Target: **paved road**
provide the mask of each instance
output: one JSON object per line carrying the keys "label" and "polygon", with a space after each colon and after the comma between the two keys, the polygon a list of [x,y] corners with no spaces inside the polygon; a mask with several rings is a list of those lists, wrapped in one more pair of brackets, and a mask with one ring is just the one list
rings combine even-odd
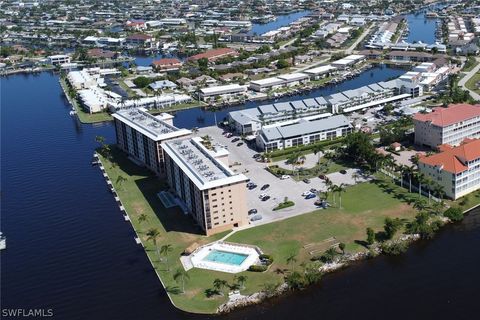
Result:
{"label": "paved road", "polygon": [[356,47],[369,33],[372,28],[376,26],[376,23],[372,23],[366,30],[365,29],[361,36],[357,38],[357,39],[349,48],[345,50],[345,52],[347,55],[352,53]]}
{"label": "paved road", "polygon": [[477,65],[470,71],[466,73],[465,77],[464,77],[459,81],[458,85],[462,87],[465,90],[469,91],[470,95],[477,101],[480,101],[480,95],[477,93],[471,90],[466,87],[466,82],[476,74],[480,69],[480,59],[478,58],[476,58],[477,62]]}

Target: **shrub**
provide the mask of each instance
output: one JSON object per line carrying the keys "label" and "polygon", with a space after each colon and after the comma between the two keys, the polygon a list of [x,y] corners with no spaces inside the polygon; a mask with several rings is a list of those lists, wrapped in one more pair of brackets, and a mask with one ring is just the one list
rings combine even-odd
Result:
{"label": "shrub", "polygon": [[272,256],[267,254],[262,254],[258,256],[260,257],[258,258],[262,259],[266,259],[272,261],[274,260]]}
{"label": "shrub", "polygon": [[287,202],[283,202],[279,204],[279,205],[274,208],[273,207],[273,211],[275,211],[283,209],[289,207],[293,206],[296,204],[292,201],[285,201]]}
{"label": "shrub", "polygon": [[398,255],[407,251],[408,245],[406,242],[395,241],[397,242],[383,243],[382,246],[382,251],[387,254],[392,255]]}
{"label": "shrub", "polygon": [[248,270],[248,271],[257,272],[262,272],[266,271],[268,267],[264,265],[251,265]]}
{"label": "shrub", "polygon": [[453,221],[459,221],[463,219],[463,213],[461,209],[457,207],[451,207],[445,211],[443,215]]}

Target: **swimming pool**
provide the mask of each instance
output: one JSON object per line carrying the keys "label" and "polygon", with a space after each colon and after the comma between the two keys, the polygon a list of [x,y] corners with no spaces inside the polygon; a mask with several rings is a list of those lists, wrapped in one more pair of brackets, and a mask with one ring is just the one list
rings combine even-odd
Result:
{"label": "swimming pool", "polygon": [[242,264],[249,255],[247,254],[243,254],[237,253],[218,250],[213,250],[206,256],[205,256],[203,260],[206,261],[221,263],[225,264],[238,266]]}

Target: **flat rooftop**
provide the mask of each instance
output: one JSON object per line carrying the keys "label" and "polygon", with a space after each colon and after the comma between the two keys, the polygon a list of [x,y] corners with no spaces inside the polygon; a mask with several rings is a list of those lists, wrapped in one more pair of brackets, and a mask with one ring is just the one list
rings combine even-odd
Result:
{"label": "flat rooftop", "polygon": [[248,179],[245,175],[235,173],[229,169],[226,165],[214,158],[210,151],[201,143],[202,138],[196,136],[195,138],[176,140],[167,142],[163,145],[163,149],[175,162],[181,169],[200,190],[204,190],[228,184],[236,183],[244,181]]}
{"label": "flat rooftop", "polygon": [[191,131],[186,129],[180,129],[174,126],[168,124],[159,117],[154,116],[150,114],[143,108],[131,108],[118,111],[111,116],[121,121],[155,141],[159,141],[187,135],[191,133]]}

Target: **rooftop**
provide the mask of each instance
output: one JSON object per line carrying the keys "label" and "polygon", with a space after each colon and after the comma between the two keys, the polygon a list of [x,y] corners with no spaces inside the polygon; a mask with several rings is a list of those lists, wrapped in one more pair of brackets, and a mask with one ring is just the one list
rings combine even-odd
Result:
{"label": "rooftop", "polygon": [[168,124],[158,117],[151,115],[142,108],[135,109],[134,107],[133,108],[120,110],[113,114],[113,117],[121,121],[155,141],[159,141],[187,135],[191,133],[191,131],[186,129],[180,129]]}
{"label": "rooftop", "polygon": [[439,107],[434,109],[432,113],[426,114],[418,113],[414,115],[414,120],[424,122],[429,122],[433,125],[441,127],[444,127],[463,121],[476,117],[480,117],[480,104],[475,105],[465,104],[453,104],[455,105],[450,105],[446,108]]}
{"label": "rooftop", "polygon": [[247,177],[242,174],[233,173],[226,165],[214,158],[210,151],[202,144],[202,138],[196,136],[195,138],[171,141],[167,142],[162,146],[164,150],[175,162],[200,190],[203,190],[228,184],[246,181]]}
{"label": "rooftop", "polygon": [[429,165],[438,167],[442,170],[457,174],[469,169],[466,163],[480,158],[480,139],[465,139],[462,144],[456,147],[453,147],[449,145],[439,145],[440,153],[418,159],[420,162]]}

